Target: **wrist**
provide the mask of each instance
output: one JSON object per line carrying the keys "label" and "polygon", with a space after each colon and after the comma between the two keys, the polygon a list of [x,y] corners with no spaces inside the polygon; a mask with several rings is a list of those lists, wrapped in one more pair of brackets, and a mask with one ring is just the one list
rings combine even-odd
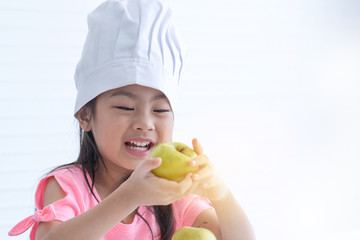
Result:
{"label": "wrist", "polygon": [[129,181],[125,181],[118,187],[116,191],[115,191],[118,198],[125,202],[126,202],[127,205],[130,206],[135,209],[141,205],[141,198],[139,192],[139,191],[134,190],[134,188],[130,183]]}

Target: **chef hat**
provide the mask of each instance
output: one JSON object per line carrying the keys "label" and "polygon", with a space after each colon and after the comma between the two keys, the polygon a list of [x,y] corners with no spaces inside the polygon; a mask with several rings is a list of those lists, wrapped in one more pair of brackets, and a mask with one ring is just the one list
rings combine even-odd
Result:
{"label": "chef hat", "polygon": [[75,72],[75,80],[77,91],[77,96],[74,111],[75,115],[84,105],[103,92],[132,84],[136,84],[160,90],[165,94],[174,110],[177,96],[177,90],[183,66],[184,51],[175,29],[171,10],[160,0],[108,0],[96,8],[93,12],[88,15],[88,34],[83,49],[82,55]]}

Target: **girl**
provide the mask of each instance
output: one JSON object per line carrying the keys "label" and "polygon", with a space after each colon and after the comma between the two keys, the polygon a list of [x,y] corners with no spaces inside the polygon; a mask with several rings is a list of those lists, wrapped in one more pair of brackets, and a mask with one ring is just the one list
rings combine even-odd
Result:
{"label": "girl", "polygon": [[179,183],[158,178],[150,171],[160,165],[161,159],[149,159],[148,157],[154,146],[172,140],[176,93],[182,70],[184,52],[173,25],[171,10],[160,0],[110,0],[103,3],[88,16],[89,31],[80,61],[77,66],[75,76],[76,87],[78,91],[75,106],[75,116],[80,125],[80,153],[77,161],[57,168],[40,181],[35,194],[37,211],[14,227],[9,234],[18,236],[32,226],[30,240],[63,239],[109,240],[114,239],[155,239],[170,240],[173,233],[182,226],[189,226],[207,228],[215,234],[218,240],[249,240],[255,238],[250,224],[241,208],[229,190],[219,178],[197,140],[193,139],[193,147],[198,156],[190,163],[194,166],[199,166],[200,170],[193,174],[188,174],[183,181]]}

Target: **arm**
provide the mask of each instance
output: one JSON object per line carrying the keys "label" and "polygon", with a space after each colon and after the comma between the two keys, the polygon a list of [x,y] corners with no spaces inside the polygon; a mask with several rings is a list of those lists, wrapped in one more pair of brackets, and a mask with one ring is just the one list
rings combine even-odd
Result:
{"label": "arm", "polygon": [[[74,239],[98,240],[114,227],[118,223],[134,211],[138,206],[145,205],[167,205],[183,197],[191,185],[192,181],[190,175],[180,183],[175,182],[156,177],[150,171],[160,165],[162,159],[149,159],[142,162],[134,171],[128,179],[124,182],[113,192],[96,206],[83,213],[64,222],[54,221],[47,223],[40,223],[36,236],[36,240],[48,240],[65,239],[69,240]],[[53,179],[47,184],[44,195],[44,206],[45,206],[61,198],[65,195],[56,180]]]}
{"label": "arm", "polygon": [[229,190],[228,193],[222,200],[212,201],[214,207],[219,220],[222,237],[223,240],[233,239],[232,240],[238,239],[245,240],[255,240],[255,235],[252,227],[245,213],[234,197]]}
{"label": "arm", "polygon": [[208,229],[213,232],[217,239],[218,240],[255,240],[255,235],[251,225],[245,213],[230,192],[228,192],[227,196],[220,200],[216,201],[212,201],[214,209],[209,209],[204,211],[197,217],[192,226],[193,227],[199,227]]}
{"label": "arm", "polygon": [[214,209],[206,209],[208,210],[204,210],[201,214],[199,214],[192,225],[192,227],[201,228],[205,228],[209,230],[216,236],[217,240],[222,240],[220,227],[218,218]]}
{"label": "arm", "polygon": [[208,198],[212,202],[215,211],[206,210],[198,216],[193,225],[193,227],[200,227],[209,229],[214,233],[218,240],[255,240],[255,235],[253,229],[245,213],[228,188],[216,173],[213,167],[206,156],[202,154],[202,148],[195,138],[193,142],[194,149],[199,156],[195,160],[195,165],[200,166],[200,170],[193,176],[195,182],[193,187],[189,190],[193,192]]}
{"label": "arm", "polygon": [[[104,235],[122,219],[129,215],[137,206],[130,201],[129,196],[131,199],[131,193],[125,184],[121,186],[103,201],[93,208],[88,211],[65,222],[56,221],[45,223],[40,223],[36,235],[36,240],[59,239],[99,239]],[[55,179],[51,179],[47,184],[44,195],[44,206],[62,198],[65,195]]]}

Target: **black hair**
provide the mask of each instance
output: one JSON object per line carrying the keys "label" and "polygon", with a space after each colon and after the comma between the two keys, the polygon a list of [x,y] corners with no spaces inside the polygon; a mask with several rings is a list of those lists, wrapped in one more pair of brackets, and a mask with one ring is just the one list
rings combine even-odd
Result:
{"label": "black hair", "polygon": [[[81,168],[88,187],[95,198],[99,202],[94,192],[94,184],[95,176],[100,164],[102,164],[106,168],[96,144],[94,137],[91,131],[84,131],[79,125],[80,152],[78,157],[76,161],[68,164],[63,165],[55,169],[63,167],[77,166]],[[174,231],[174,221],[173,214],[172,205],[147,206],[148,210],[153,213],[158,224],[161,234],[161,240],[171,240],[172,235]],[[79,112],[75,115],[78,119],[81,118],[85,118],[87,113],[88,121],[95,117],[95,113],[96,97],[84,106],[85,110],[80,113]],[[152,236],[152,239],[154,240],[154,235],[152,230],[149,224],[146,220],[138,211],[136,208],[135,214],[139,216],[146,224],[148,226]],[[87,173],[88,173],[92,181],[91,185],[87,177]]]}

